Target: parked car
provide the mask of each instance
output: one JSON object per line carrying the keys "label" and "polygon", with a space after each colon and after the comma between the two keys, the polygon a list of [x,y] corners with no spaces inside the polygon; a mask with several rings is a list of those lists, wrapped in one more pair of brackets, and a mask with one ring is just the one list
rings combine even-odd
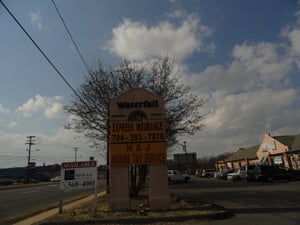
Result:
{"label": "parked car", "polygon": [[235,172],[231,173],[230,172],[227,176],[227,180],[236,181],[241,180],[240,171],[241,170],[235,170]]}
{"label": "parked car", "polygon": [[289,172],[292,173],[293,180],[300,180],[300,170],[297,170],[289,169]]}
{"label": "parked car", "polygon": [[216,170],[212,169],[204,169],[202,172],[201,177],[210,178],[210,177],[214,177],[214,175],[216,172]]}
{"label": "parked car", "polygon": [[240,178],[243,179],[248,179],[246,180],[250,181],[254,180],[254,175],[256,172],[256,165],[244,165],[240,167]]}
{"label": "parked car", "polygon": [[195,175],[200,177],[202,173],[202,170],[196,170],[195,173]]}
{"label": "parked car", "polygon": [[190,176],[187,174],[181,172],[177,170],[168,170],[168,181],[169,183],[174,182],[189,182],[190,180]]}
{"label": "parked car", "polygon": [[221,171],[220,172],[218,177],[219,179],[223,179],[227,180],[227,177],[229,173],[233,173],[236,171],[233,169],[226,169]]}
{"label": "parked car", "polygon": [[288,168],[276,166],[277,165],[257,165],[254,176],[256,180],[264,182],[268,181],[271,182],[274,180],[294,180],[299,177],[300,177],[299,173],[297,171],[288,169]]}
{"label": "parked car", "polygon": [[57,177],[51,178],[51,182],[60,182],[61,181],[61,177],[59,176],[55,176]]}
{"label": "parked car", "polygon": [[37,182],[45,182],[50,181],[50,177],[46,174],[42,173],[38,173],[34,175],[32,179],[33,180],[35,180]]}
{"label": "parked car", "polygon": [[220,178],[222,171],[216,171],[214,174],[214,178]]}

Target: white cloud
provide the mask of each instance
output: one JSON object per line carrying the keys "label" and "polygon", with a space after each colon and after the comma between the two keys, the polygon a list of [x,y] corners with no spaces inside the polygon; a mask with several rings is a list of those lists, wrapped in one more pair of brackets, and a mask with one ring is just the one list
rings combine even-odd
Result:
{"label": "white cloud", "polygon": [[38,11],[33,12],[35,11],[30,11],[29,14],[30,18],[32,23],[36,25],[39,28],[37,29],[42,29],[43,27],[43,20],[41,15],[40,10],[36,10]]}
{"label": "white cloud", "polygon": [[[179,27],[169,22],[162,22],[155,26],[150,27],[143,23],[139,22],[133,22],[128,19],[124,19],[122,23],[117,27],[113,29],[113,37],[106,47],[112,52],[122,57],[127,57],[133,60],[141,61],[150,59],[154,57],[160,57],[163,55],[174,55],[176,59],[181,60],[196,52],[203,51],[211,51],[216,47],[212,44],[207,44],[204,42],[204,38],[211,35],[212,31],[210,28],[200,23],[200,19],[196,16],[190,15],[181,20]],[[179,16],[178,11],[176,16]]]}
{"label": "white cloud", "polygon": [[300,33],[300,29],[295,28],[291,30],[286,32],[285,35],[289,40],[291,45],[292,50],[297,54],[300,54],[300,38],[299,40]]}
{"label": "white cloud", "polygon": [[214,131],[214,133],[231,132],[242,131],[243,129],[252,130],[257,130],[257,128],[269,128],[270,126],[268,119],[274,115],[274,112],[278,113],[288,107],[297,100],[298,92],[293,89],[275,91],[268,89],[253,92],[243,93],[237,95],[219,96],[214,99],[215,103],[215,110],[210,114],[206,120],[206,126],[208,130]]}
{"label": "white cloud", "polygon": [[300,32],[300,10],[298,10],[295,14],[295,16],[297,19],[295,23],[294,24],[290,24],[285,27],[284,28],[281,33],[281,36],[285,38],[287,38],[288,42],[289,52],[290,57],[293,57],[293,59],[299,70],[300,68],[300,38],[299,40]]}
{"label": "white cloud", "polygon": [[9,109],[5,108],[1,103],[0,105],[0,113],[9,113]]}
{"label": "white cloud", "polygon": [[245,92],[269,88],[274,89],[280,89],[289,84],[290,80],[289,72],[293,69],[293,58],[287,55],[287,49],[283,46],[270,43],[259,43],[255,44],[243,44],[234,46],[232,53],[233,58],[231,63],[227,65],[213,65],[206,68],[203,72],[193,75],[190,81],[191,85],[199,88],[200,90],[212,93],[217,92],[220,94],[225,95],[237,94],[241,92]]}
{"label": "white cloud", "polygon": [[208,67],[201,73],[195,74],[190,77],[189,84],[197,88],[212,99],[206,106],[208,112],[204,121],[206,126],[203,132],[187,141],[191,143],[191,147],[202,155],[206,154],[200,150],[211,149],[207,155],[216,155],[222,152],[235,151],[240,147],[247,147],[255,145],[259,143],[260,139],[264,133],[270,132],[274,135],[295,134],[300,133],[299,104],[299,91],[295,88],[291,82],[293,74],[295,71],[294,62],[300,62],[300,43],[296,37],[299,34],[288,32],[287,35],[290,45],[284,43],[270,43],[268,42],[236,44],[232,50],[232,61],[227,64],[221,65],[213,65]]}
{"label": "white cloud", "polygon": [[[49,165],[63,162],[74,161],[74,147],[78,147],[78,160],[84,161],[89,160],[89,156],[94,156],[100,165],[105,163],[105,162],[96,149],[89,148],[89,144],[86,139],[82,135],[79,139],[78,134],[72,130],[67,130],[62,128],[58,128],[52,135],[48,135],[38,132],[29,134],[35,136],[35,144],[32,150],[31,155],[31,160],[37,163],[38,167],[45,163]],[[7,168],[15,166],[27,166],[27,161],[28,153],[25,149],[29,146],[24,145],[27,139],[28,133],[12,133],[0,131],[0,140],[1,144],[0,153],[2,160],[0,164],[0,168]],[[104,148],[100,149],[103,153]],[[34,150],[39,149],[39,152]]]}
{"label": "white cloud", "polygon": [[55,102],[51,104],[47,107],[46,108],[44,112],[45,116],[48,118],[55,118],[59,115],[60,115],[63,110],[63,105],[59,103]]}
{"label": "white cloud", "polygon": [[19,125],[18,122],[14,121],[13,121],[9,123],[8,126],[10,128],[14,128],[18,126]]}
{"label": "white cloud", "polygon": [[233,50],[233,54],[234,58],[242,63],[245,67],[247,71],[252,71],[258,74],[260,81],[264,83],[265,85],[269,85],[275,81],[281,82],[282,80],[292,68],[292,64],[293,62],[291,58],[286,54],[279,54],[279,50],[287,51],[284,47],[274,44],[262,42],[257,44],[251,45],[244,44],[242,45],[236,45]]}
{"label": "white cloud", "polygon": [[61,96],[49,97],[45,97],[38,95],[36,95],[34,99],[30,99],[22,105],[17,108],[16,112],[22,113],[21,114],[25,117],[30,117],[34,114],[38,113],[39,112],[43,112],[45,117],[48,118],[56,118],[61,115],[61,114],[63,110],[63,105],[59,102],[63,99],[62,98]]}

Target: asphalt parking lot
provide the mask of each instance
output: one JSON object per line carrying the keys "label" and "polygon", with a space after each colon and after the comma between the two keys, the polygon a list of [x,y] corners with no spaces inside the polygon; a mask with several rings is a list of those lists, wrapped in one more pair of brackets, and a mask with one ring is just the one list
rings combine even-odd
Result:
{"label": "asphalt parking lot", "polygon": [[263,225],[275,224],[286,225],[293,225],[300,224],[300,181],[286,182],[288,181],[278,181],[270,183],[239,181],[234,182],[222,180],[214,178],[201,178],[193,176],[190,183],[174,184],[170,185],[170,191],[183,197],[188,201],[203,201],[223,206],[235,215],[234,217],[228,220],[221,221],[207,222],[202,224],[240,224],[246,225],[250,224]]}

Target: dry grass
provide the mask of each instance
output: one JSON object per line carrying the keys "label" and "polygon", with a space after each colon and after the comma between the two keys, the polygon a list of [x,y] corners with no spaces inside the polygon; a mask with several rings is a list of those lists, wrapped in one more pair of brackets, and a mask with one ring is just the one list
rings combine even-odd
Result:
{"label": "dry grass", "polygon": [[[97,207],[96,212],[94,208],[93,201],[90,202],[69,210],[65,210],[62,214],[58,214],[44,222],[67,221],[75,221],[98,220],[110,220],[115,221],[119,219],[129,219],[133,220],[143,218],[152,218],[153,220],[159,218],[165,218],[182,217],[193,218],[193,216],[197,216],[202,215],[202,216],[209,215],[222,212],[223,210],[217,207],[203,202],[191,203],[186,202],[179,198],[171,195],[171,209],[166,211],[151,211],[149,208],[148,192],[146,189],[140,196],[131,200],[131,209],[127,211],[114,211],[110,210],[109,205],[109,195],[105,195],[98,197],[97,202]],[[175,223],[177,224],[198,224],[197,220],[187,219],[185,222],[179,221]],[[166,224],[175,224],[170,222],[154,222],[153,225]]]}

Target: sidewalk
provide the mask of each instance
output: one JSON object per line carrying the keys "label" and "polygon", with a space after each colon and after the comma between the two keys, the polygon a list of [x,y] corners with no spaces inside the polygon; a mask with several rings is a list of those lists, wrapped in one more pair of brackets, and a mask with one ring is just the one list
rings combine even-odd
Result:
{"label": "sidewalk", "polygon": [[[59,207],[55,208],[39,214],[23,220],[13,224],[14,225],[30,225],[35,223],[40,222],[50,217],[56,215],[59,211]],[[81,204],[91,201],[93,201],[94,197],[93,193],[92,195],[91,195],[87,197],[73,202],[66,205],[64,205],[63,209],[65,210],[74,208]],[[105,194],[106,192],[105,191],[98,193],[97,197],[98,196],[99,197]]]}

